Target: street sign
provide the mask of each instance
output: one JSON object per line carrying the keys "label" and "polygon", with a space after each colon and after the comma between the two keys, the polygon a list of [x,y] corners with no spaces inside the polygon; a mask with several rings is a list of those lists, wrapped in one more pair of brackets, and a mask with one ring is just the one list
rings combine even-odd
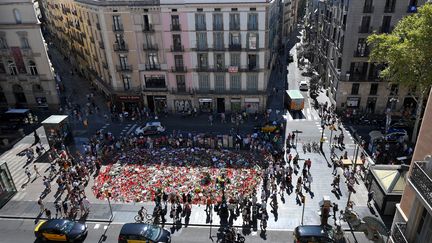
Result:
{"label": "street sign", "polygon": [[303,133],[303,131],[298,130],[294,130],[293,133]]}

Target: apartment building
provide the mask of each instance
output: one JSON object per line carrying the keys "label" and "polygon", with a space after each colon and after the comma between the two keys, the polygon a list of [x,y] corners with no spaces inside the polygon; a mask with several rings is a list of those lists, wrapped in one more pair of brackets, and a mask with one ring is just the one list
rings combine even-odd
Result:
{"label": "apartment building", "polygon": [[47,20],[47,27],[57,45],[62,47],[65,56],[69,57],[80,73],[85,76],[104,92],[109,100],[119,109],[131,109],[144,106],[155,112],[169,111],[180,112],[195,108],[204,112],[210,111],[225,112],[245,110],[252,112],[265,110],[268,70],[265,65],[268,61],[267,8],[268,4],[266,0],[242,1],[201,1],[191,0],[177,1],[163,0],[159,1],[147,0],[134,1],[133,6],[126,1],[66,0],[42,0]]}
{"label": "apartment building", "polygon": [[282,15],[282,32],[281,36],[282,40],[282,43],[286,43],[288,40],[289,36],[296,27],[298,19],[298,8],[299,0],[283,0],[282,3],[283,14]]}
{"label": "apartment building", "polygon": [[199,1],[191,0],[179,1],[161,0],[161,10],[162,14],[165,45],[166,49],[172,51],[167,54],[167,64],[172,67],[168,75],[175,110],[180,111],[194,107],[203,112],[215,111],[219,113],[224,112],[237,112],[245,110],[249,112],[264,111],[266,103],[266,92],[268,76],[268,69],[266,65],[268,61],[267,12],[267,1]]}
{"label": "apartment building", "polygon": [[41,32],[40,23],[37,14],[38,4],[31,0],[2,0],[0,4],[1,13],[0,18],[0,108],[18,108],[57,109],[59,105],[59,100],[53,71],[47,53],[46,45]]}
{"label": "apartment building", "polygon": [[410,167],[409,174],[404,192],[400,203],[396,205],[396,213],[392,224],[391,239],[393,243],[416,243],[431,242],[432,226],[432,156],[432,122],[432,91],[429,96],[419,134]]}
{"label": "apartment building", "polygon": [[366,42],[368,36],[373,33],[389,33],[401,18],[417,11],[418,6],[424,4],[426,0],[371,0],[349,1],[338,0],[334,1],[320,0],[317,4],[308,5],[315,8],[308,8],[308,16],[319,22],[306,30],[308,35],[317,37],[315,48],[311,50],[313,57],[313,64],[318,70],[333,104],[340,110],[353,109],[376,113],[382,113],[389,108],[393,111],[411,111],[415,106],[415,101],[412,97],[413,91],[397,85],[392,85],[378,77],[383,67],[374,63],[369,63],[369,48]]}

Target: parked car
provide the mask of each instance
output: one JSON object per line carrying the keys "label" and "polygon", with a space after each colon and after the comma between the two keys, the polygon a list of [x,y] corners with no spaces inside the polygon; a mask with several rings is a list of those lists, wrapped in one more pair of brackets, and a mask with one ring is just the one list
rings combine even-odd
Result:
{"label": "parked car", "polygon": [[299,90],[302,91],[308,91],[309,87],[308,88],[308,84],[306,80],[304,80],[300,82],[299,86]]}
{"label": "parked car", "polygon": [[333,229],[330,227],[323,226],[317,225],[304,225],[296,227],[293,233],[294,237],[294,243],[334,243],[333,237],[334,233]]}
{"label": "parked car", "polygon": [[396,142],[401,140],[405,141],[409,140],[409,136],[407,131],[403,129],[391,128],[390,127],[384,137],[386,141],[391,142]]}
{"label": "parked car", "polygon": [[51,219],[49,220],[40,220],[38,224],[37,224],[35,228],[34,233],[37,239],[44,241],[54,241],[77,242],[83,242],[87,236],[88,231],[87,229],[87,225],[82,223],[65,219]]}
{"label": "parked car", "polygon": [[169,231],[161,227],[154,225],[143,223],[127,223],[123,225],[118,238],[118,243],[146,242],[169,243],[171,242],[171,235]]}
{"label": "parked car", "polygon": [[165,127],[162,126],[161,122],[157,121],[152,121],[154,122],[148,122],[143,126],[138,127],[135,131],[135,135],[142,136],[159,134],[165,132]]}

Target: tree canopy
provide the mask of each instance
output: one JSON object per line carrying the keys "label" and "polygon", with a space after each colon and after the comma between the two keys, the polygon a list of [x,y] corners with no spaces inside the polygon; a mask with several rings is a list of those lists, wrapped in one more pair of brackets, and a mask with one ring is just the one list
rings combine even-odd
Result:
{"label": "tree canopy", "polygon": [[398,83],[405,86],[412,87],[417,87],[419,91],[423,93],[428,91],[432,84],[432,4],[426,4],[418,9],[418,13],[404,17],[396,26],[392,32],[388,34],[373,34],[369,36],[367,42],[371,48],[370,61],[385,64],[385,68],[380,74],[381,77],[393,83]]}

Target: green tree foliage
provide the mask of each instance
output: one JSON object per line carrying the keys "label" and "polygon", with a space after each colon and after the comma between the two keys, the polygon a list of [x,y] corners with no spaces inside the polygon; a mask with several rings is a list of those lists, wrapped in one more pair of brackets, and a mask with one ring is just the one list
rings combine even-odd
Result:
{"label": "green tree foliage", "polygon": [[370,61],[386,64],[386,68],[380,73],[381,77],[391,82],[398,83],[402,85],[411,87],[416,86],[420,92],[427,92],[432,84],[432,4],[426,4],[418,9],[418,13],[404,17],[396,26],[394,30],[389,34],[373,34],[368,37],[368,43],[371,48]]}

